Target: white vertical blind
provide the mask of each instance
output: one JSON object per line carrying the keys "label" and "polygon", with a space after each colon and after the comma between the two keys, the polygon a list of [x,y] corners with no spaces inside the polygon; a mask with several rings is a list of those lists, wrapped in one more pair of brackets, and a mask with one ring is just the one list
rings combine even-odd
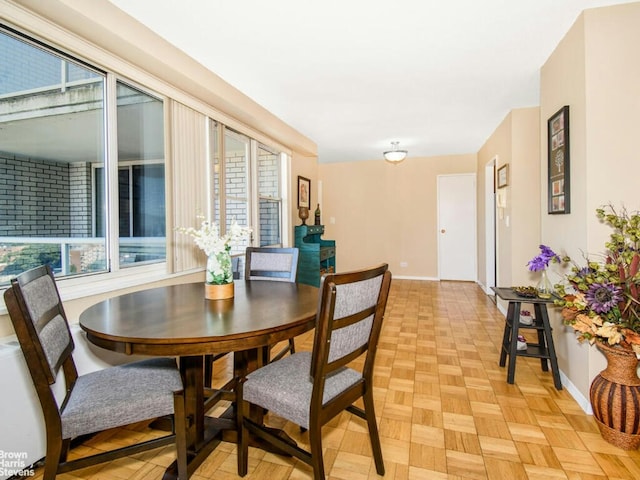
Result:
{"label": "white vertical blind", "polygon": [[[196,215],[207,215],[208,200],[207,181],[207,138],[206,133],[207,123],[206,116],[175,101],[171,101],[171,148],[173,191],[175,196],[172,200],[174,217],[173,222],[175,227],[198,227],[201,220]],[[174,271],[179,272],[188,270],[204,265],[205,259],[204,255],[195,245],[191,237],[177,232],[173,232],[174,244]]]}

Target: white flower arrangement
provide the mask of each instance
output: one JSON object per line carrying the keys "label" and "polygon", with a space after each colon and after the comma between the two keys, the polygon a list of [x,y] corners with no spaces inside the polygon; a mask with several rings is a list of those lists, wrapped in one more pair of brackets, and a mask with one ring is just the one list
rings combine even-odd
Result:
{"label": "white flower arrangement", "polygon": [[[231,247],[250,235],[253,230],[249,227],[239,226],[234,217],[229,227],[224,235],[220,235],[220,229],[218,224],[207,220],[203,220],[199,229],[191,227],[177,227],[176,231],[190,236],[194,239],[194,243],[207,255],[206,279],[206,283],[211,284],[225,284],[233,282],[230,253]],[[200,215],[199,218],[205,218]]]}
{"label": "white flower arrangement", "polygon": [[220,229],[217,223],[203,220],[199,229],[191,227],[178,227],[176,231],[190,236],[194,239],[194,243],[208,256],[230,250],[232,245],[239,243],[242,238],[249,236],[252,231],[251,227],[243,227],[238,224],[234,217],[228,230],[224,235],[220,235]]}

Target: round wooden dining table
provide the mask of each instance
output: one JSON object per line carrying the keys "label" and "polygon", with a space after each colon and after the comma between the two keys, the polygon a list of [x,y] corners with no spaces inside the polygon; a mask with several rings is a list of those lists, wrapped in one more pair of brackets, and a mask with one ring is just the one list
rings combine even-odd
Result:
{"label": "round wooden dining table", "polygon": [[[91,343],[110,350],[124,353],[157,356],[178,356],[183,378],[187,423],[188,476],[192,474],[220,440],[223,421],[216,424],[211,417],[205,416],[205,391],[203,383],[203,355],[234,352],[234,357],[242,359],[242,364],[234,368],[248,368],[251,363],[260,366],[261,349],[311,330],[314,326],[318,302],[318,289],[309,285],[285,282],[251,280],[235,282],[235,297],[227,300],[207,300],[204,295],[204,283],[179,284],[139,291],[118,296],[99,302],[81,313],[79,323]],[[166,470],[165,478],[177,478],[175,463]],[[228,420],[225,429],[234,429],[234,422]]]}

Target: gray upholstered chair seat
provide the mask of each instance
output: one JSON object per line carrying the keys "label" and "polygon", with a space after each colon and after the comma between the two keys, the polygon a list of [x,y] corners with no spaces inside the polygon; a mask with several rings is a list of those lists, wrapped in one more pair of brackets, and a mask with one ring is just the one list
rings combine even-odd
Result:
{"label": "gray upholstered chair seat", "polygon": [[[309,375],[311,359],[311,352],[300,352],[283,358],[249,374],[243,388],[243,396],[244,400],[262,407],[305,428],[309,428],[309,410],[313,387],[313,383]],[[324,404],[362,379],[362,374],[349,368],[343,367],[335,372],[326,379],[323,397]]]}
{"label": "gray upholstered chair seat", "polygon": [[63,438],[72,438],[77,436],[100,431],[174,413],[174,403],[173,392],[183,389],[182,381],[174,359],[170,358],[154,358],[97,371],[78,377],[68,401],[61,415]]}

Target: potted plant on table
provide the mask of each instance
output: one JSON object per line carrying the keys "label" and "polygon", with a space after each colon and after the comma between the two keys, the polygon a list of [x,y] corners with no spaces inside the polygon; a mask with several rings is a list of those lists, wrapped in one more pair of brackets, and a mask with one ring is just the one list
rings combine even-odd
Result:
{"label": "potted plant on table", "polygon": [[564,260],[549,247],[544,245],[539,245],[540,253],[526,264],[531,272],[541,272],[541,278],[536,287],[537,297],[547,299],[551,298],[554,292],[553,287],[548,278],[546,269],[547,269],[550,263],[559,263]]}
{"label": "potted plant on table", "polygon": [[597,217],[613,229],[609,241],[605,243],[606,251],[596,260],[587,256],[585,266],[574,265],[566,276],[569,285],[568,289],[561,285],[556,286],[561,297],[556,304],[562,307],[564,323],[573,327],[580,342],[586,341],[600,349],[607,359],[607,367],[593,380],[590,390],[590,399],[598,426],[604,438],[612,444],[628,450],[637,449],[640,444],[640,380],[637,373],[640,348],[640,212],[631,213],[624,209],[618,213],[611,205],[596,210]]}
{"label": "potted plant on table", "polygon": [[234,287],[231,254],[231,247],[240,243],[243,238],[247,238],[253,232],[251,228],[238,225],[234,217],[225,234],[221,234],[218,223],[202,220],[199,230],[192,227],[178,227],[176,231],[190,236],[194,239],[194,243],[207,255],[207,261],[205,273],[205,297],[209,299],[225,299],[234,297]]}

